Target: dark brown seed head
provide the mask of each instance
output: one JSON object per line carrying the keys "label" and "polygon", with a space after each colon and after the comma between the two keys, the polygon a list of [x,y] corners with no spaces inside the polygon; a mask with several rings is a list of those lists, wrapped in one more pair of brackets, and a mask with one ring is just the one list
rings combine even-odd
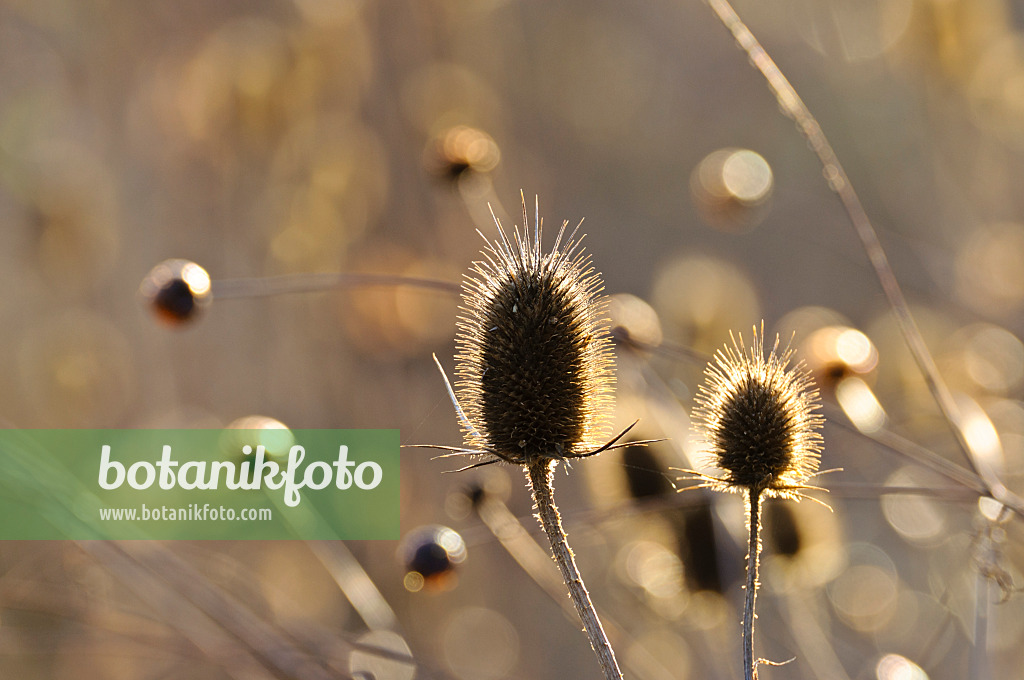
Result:
{"label": "dark brown seed head", "polygon": [[755,329],[751,348],[745,348],[741,338],[718,352],[705,371],[706,381],[698,391],[694,416],[698,430],[703,438],[712,464],[724,472],[723,476],[708,485],[721,490],[766,492],[769,496],[795,497],[807,480],[817,472],[822,441],[819,429],[824,419],[814,411],[819,408],[819,397],[805,368],[801,365],[789,367],[792,351],[786,349],[780,353],[778,336],[769,355],[764,357],[763,336]]}
{"label": "dark brown seed head", "polygon": [[528,227],[508,237],[499,223],[499,239],[488,245],[464,283],[462,312],[457,333],[457,391],[469,423],[464,424],[468,448],[489,452],[510,463],[527,464],[534,460],[568,458],[584,454],[601,447],[605,419],[610,406],[612,383],[612,353],[599,277],[593,270],[572,234],[562,243],[567,224],[563,224],[551,252],[541,252],[539,216],[530,235]]}
{"label": "dark brown seed head", "polygon": [[152,269],[140,285],[139,293],[144,301],[153,311],[160,320],[171,325],[178,325],[194,320],[211,301],[211,280],[205,269],[193,262],[182,259],[170,259],[162,262]]}

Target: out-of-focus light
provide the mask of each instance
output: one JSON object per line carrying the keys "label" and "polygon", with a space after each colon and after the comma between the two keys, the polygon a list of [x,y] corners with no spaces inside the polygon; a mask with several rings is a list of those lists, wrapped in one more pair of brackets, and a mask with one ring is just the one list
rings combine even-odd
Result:
{"label": "out-of-focus light", "polygon": [[841,380],[836,387],[836,398],[841,408],[857,429],[865,433],[871,433],[876,432],[885,426],[887,419],[886,413],[871,389],[862,379],[855,377],[851,377]]}
{"label": "out-of-focus light", "polygon": [[433,61],[425,64],[408,76],[401,85],[400,100],[401,109],[412,126],[427,135],[432,133],[440,127],[470,122],[493,130],[503,115],[499,104],[500,98],[488,82],[466,65],[442,61]]}
{"label": "out-of-focus light", "polygon": [[980,312],[1003,318],[1019,310],[1024,303],[1024,224],[1006,222],[975,230],[958,253],[956,261],[957,293],[964,302]]}
{"label": "out-of-focus light", "polygon": [[651,541],[638,541],[629,546],[626,558],[626,572],[635,585],[641,586],[651,597],[662,599],[678,596],[682,590],[683,567],[678,557],[659,543]]}
{"label": "out-of-focus light", "polygon": [[962,338],[964,367],[970,379],[980,387],[991,392],[1004,393],[1020,385],[1024,377],[1024,343],[1009,331],[991,324],[976,324],[965,329],[959,334]]}
{"label": "out-of-focus light", "polygon": [[775,592],[786,592],[803,591],[821,586],[833,580],[846,566],[845,538],[842,525],[835,514],[817,504],[812,503],[767,505],[765,515],[766,541],[772,541],[772,550],[766,554],[763,573],[765,581]]}
{"label": "out-of-focus light", "polygon": [[[934,499],[919,495],[905,494],[887,494],[882,497],[881,502],[883,513],[886,519],[896,532],[909,541],[920,543],[930,543],[942,537],[947,527],[945,514],[940,506]],[[903,468],[890,475],[885,484],[892,487],[924,487],[929,485],[930,479],[915,468]]]}
{"label": "out-of-focus light", "polygon": [[773,187],[773,177],[771,169],[767,162],[760,154],[746,149],[740,149],[729,154],[722,166],[721,177],[724,188],[736,199],[746,203],[756,203],[764,201],[769,195]]}
{"label": "out-of-focus light", "polygon": [[[359,645],[351,653],[349,659],[349,671],[352,678],[372,678],[376,680],[412,680],[416,673],[417,666],[413,660],[409,646],[401,636],[394,632],[383,630],[375,630],[362,635],[358,640]],[[400,657],[408,657],[408,661],[393,656],[374,653],[373,648],[381,649]]]}
{"label": "out-of-focus light", "polygon": [[714,227],[729,231],[744,230],[755,226],[764,213],[757,209],[765,204],[771,196],[774,180],[770,166],[762,156],[753,151],[745,149],[726,148],[714,151],[701,161],[691,175],[690,186],[693,199],[705,220]]}
{"label": "out-of-focus light", "polygon": [[[430,295],[415,287],[375,287],[362,289],[356,294],[339,298],[337,305],[341,329],[356,348],[381,359],[391,360],[420,354],[423,347],[450,337],[457,313],[456,307],[447,296]],[[446,263],[423,258],[402,247],[380,244],[366,249],[349,270],[353,273],[392,273],[400,276],[457,279],[459,274]]]}
{"label": "out-of-focus light", "polygon": [[976,466],[997,475],[1001,474],[1004,467],[1004,457],[1002,444],[998,433],[992,421],[979,404],[966,395],[958,394],[956,400],[961,412],[961,429],[969,451]]}
{"label": "out-of-focus light", "polygon": [[876,666],[876,674],[877,680],[928,680],[929,676],[917,664],[898,654],[887,654],[881,658]]}
{"label": "out-of-focus light", "polygon": [[621,293],[610,296],[608,307],[608,312],[611,319],[613,330],[621,330],[632,340],[649,345],[660,345],[663,339],[663,334],[660,320],[657,313],[652,306],[642,299],[630,294]]}
{"label": "out-of-focus light", "polygon": [[978,508],[983,517],[992,522],[999,522],[1006,521],[1011,515],[1006,512],[1006,506],[991,497],[985,496],[980,496],[978,500]]}
{"label": "out-of-focus light", "polygon": [[499,147],[492,137],[482,130],[464,125],[459,125],[445,130],[434,138],[425,151],[424,164],[430,172],[439,176],[454,180],[470,172],[485,173],[492,171],[498,164],[501,156]]}
{"label": "out-of-focus light", "polygon": [[779,320],[774,329],[781,336],[788,336],[792,334],[803,344],[817,330],[830,326],[850,327],[850,321],[845,316],[833,309],[820,306],[808,305],[793,309],[782,316]]}
{"label": "out-of-focus light", "polygon": [[254,453],[257,446],[263,446],[268,457],[282,458],[286,456],[295,442],[293,433],[285,424],[280,421],[270,417],[259,415],[249,415],[237,419],[228,424],[222,437],[221,447],[230,455],[237,456],[243,455],[242,448],[247,445],[253,447]]}
{"label": "out-of-focus light", "polygon": [[514,627],[503,615],[492,609],[480,607],[468,607],[459,610],[453,614],[444,629],[443,646],[445,661],[454,675],[462,680],[498,680],[506,677],[519,661],[520,651],[519,637]]}
{"label": "out-of-focus light", "polygon": [[828,587],[829,598],[838,615],[853,629],[863,632],[877,631],[885,626],[896,612],[899,584],[893,569],[874,564],[861,563],[849,567],[840,574]]}
{"label": "out-of-focus light", "polygon": [[[968,15],[962,17],[973,20],[955,22],[971,28],[961,28],[963,35],[948,36],[959,43],[955,63],[970,65],[967,95],[972,121],[984,132],[998,139],[1020,145],[1024,142],[1024,126],[1021,121],[1024,110],[1024,36],[1018,31],[1013,30],[1014,25],[998,8],[987,8],[996,15],[988,18],[995,30],[978,31],[977,19]],[[986,3],[970,3],[971,10],[977,5],[979,14],[985,15]],[[964,59],[963,51],[966,44],[976,48],[968,59]]]}
{"label": "out-of-focus light", "polygon": [[848,62],[856,62],[877,58],[894,47],[905,33],[913,15],[915,3],[911,0],[878,0],[873,2],[835,3],[808,3],[803,7],[808,10],[800,13],[797,28],[804,40],[812,47],[825,56]]}
{"label": "out-of-focus light", "polygon": [[75,310],[26,330],[18,348],[17,365],[18,384],[10,387],[22,403],[34,411],[33,427],[91,427],[118,422],[135,398],[135,385],[138,379],[132,360],[132,347],[120,329],[104,317],[83,311]]}
{"label": "out-of-focus light", "polygon": [[877,362],[877,353],[869,338],[861,332],[852,328],[840,330],[836,339],[836,351],[839,358],[859,372],[865,372],[874,368]]}
{"label": "out-of-focus light", "polygon": [[656,272],[650,302],[660,317],[667,336],[672,337],[696,350],[711,353],[719,348],[723,337],[727,338],[731,330],[747,328],[761,317],[756,290],[744,272],[731,263],[711,257],[691,256],[671,260]]}
{"label": "out-of-focus light", "polygon": [[[800,344],[801,355],[816,381],[827,395],[838,388],[848,377],[872,378],[878,361],[878,352],[873,342],[863,332],[845,325],[829,325],[813,330]],[[858,399],[856,403],[850,402],[849,406],[870,409],[870,413],[860,413],[865,417],[870,416],[877,419],[880,407],[872,407],[873,394],[868,400],[861,384],[851,383],[845,387],[847,400]],[[885,423],[872,422],[870,417],[865,424],[876,429]]]}
{"label": "out-of-focus light", "polygon": [[[694,655],[684,636],[666,626],[645,626],[643,630],[636,633],[631,646],[624,646],[624,666],[630,667],[637,677],[658,678],[690,678],[695,676],[691,668],[694,663],[692,659]],[[670,673],[664,669],[671,669]]]}
{"label": "out-of-focus light", "polygon": [[183,265],[181,272],[182,279],[186,282],[193,293],[198,296],[204,296],[210,293],[211,283],[208,273],[201,267],[193,262],[189,262]]}

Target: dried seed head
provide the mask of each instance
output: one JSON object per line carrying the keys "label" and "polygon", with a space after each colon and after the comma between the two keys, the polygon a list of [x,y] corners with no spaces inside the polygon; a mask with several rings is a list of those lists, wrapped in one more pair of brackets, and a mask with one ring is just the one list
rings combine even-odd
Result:
{"label": "dried seed head", "polygon": [[406,571],[404,583],[408,591],[417,592],[425,587],[435,590],[444,590],[454,585],[453,578],[458,565],[465,561],[467,554],[466,544],[460,534],[448,527],[437,525],[428,525],[415,529],[404,537],[399,545],[399,556]]}
{"label": "dried seed head", "polygon": [[[538,214],[531,235],[527,226],[508,236],[496,219],[500,237],[488,246],[464,283],[462,312],[457,326],[457,392],[466,417],[463,423],[468,449],[490,453],[512,464],[527,464],[538,459],[557,459],[581,456],[601,447],[606,430],[604,423],[610,407],[613,376],[611,340],[608,335],[601,281],[572,233],[563,241],[567,223],[563,223],[551,252],[541,252],[541,226]],[[528,225],[524,201],[524,225]]]}
{"label": "dried seed head", "polygon": [[437,136],[427,148],[424,155],[424,163],[428,170],[437,176],[451,180],[456,180],[473,173],[488,173],[496,167],[500,160],[500,149],[492,137],[482,130],[464,125],[459,125],[447,129]]}
{"label": "dried seed head", "polygon": [[150,271],[140,285],[139,292],[143,300],[163,322],[173,325],[180,325],[195,319],[211,302],[211,283],[209,275],[199,264],[183,259],[169,259],[160,263]]}
{"label": "dried seed head", "polygon": [[698,431],[704,437],[711,464],[723,471],[723,478],[706,478],[706,486],[726,491],[758,491],[770,496],[797,498],[808,479],[817,472],[822,441],[819,431],[824,419],[815,412],[820,406],[818,393],[803,365],[789,366],[793,352],[788,349],[779,352],[779,338],[766,358],[763,349],[763,332],[754,327],[752,347],[745,349],[742,338],[732,337],[732,345],[718,351],[705,371],[706,381],[700,388],[696,397],[697,407],[693,413]]}

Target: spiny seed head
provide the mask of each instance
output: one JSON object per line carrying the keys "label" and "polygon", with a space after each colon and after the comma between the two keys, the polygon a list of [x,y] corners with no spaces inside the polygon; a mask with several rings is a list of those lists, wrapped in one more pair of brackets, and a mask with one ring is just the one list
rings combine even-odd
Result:
{"label": "spiny seed head", "polygon": [[818,469],[822,440],[819,431],[824,419],[814,412],[820,407],[819,395],[802,363],[790,367],[793,352],[788,348],[780,352],[778,335],[770,353],[764,357],[763,334],[755,326],[751,348],[744,347],[742,336],[732,338],[732,345],[718,351],[705,371],[706,381],[699,389],[693,414],[698,432],[703,437],[710,464],[722,470],[723,477],[706,479],[706,486],[720,490],[742,492],[756,491],[771,496],[798,498],[799,491]]}
{"label": "spiny seed head", "polygon": [[531,238],[524,202],[524,230],[516,229],[510,238],[495,219],[500,236],[483,251],[484,259],[475,263],[463,286],[463,303],[457,331],[457,393],[466,415],[464,426],[467,448],[487,452],[513,464],[526,464],[539,459],[560,459],[581,456],[600,447],[607,430],[605,422],[610,407],[613,378],[611,341],[607,331],[602,282],[572,234],[563,241],[567,223],[563,223],[551,252],[541,252],[541,221],[537,214]]}

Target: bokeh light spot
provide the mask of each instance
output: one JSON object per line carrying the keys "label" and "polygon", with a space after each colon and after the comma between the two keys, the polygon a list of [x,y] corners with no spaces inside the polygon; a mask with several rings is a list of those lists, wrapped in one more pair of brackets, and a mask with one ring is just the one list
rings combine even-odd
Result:
{"label": "bokeh light spot", "polygon": [[898,654],[887,654],[880,659],[876,667],[877,680],[928,680],[928,675],[917,664]]}
{"label": "bokeh light spot", "polygon": [[458,611],[452,616],[445,629],[443,642],[445,658],[451,671],[461,680],[498,680],[507,676],[519,660],[519,638],[512,624],[503,616],[494,610],[480,607],[468,607]]}
{"label": "bokeh light spot", "polygon": [[[907,540],[918,543],[931,543],[941,538],[946,529],[946,515],[933,499],[923,496],[907,494],[891,494],[881,497],[882,510],[891,527]],[[916,468],[903,468],[890,475],[886,482],[886,486],[901,487],[927,487],[933,480]]]}

